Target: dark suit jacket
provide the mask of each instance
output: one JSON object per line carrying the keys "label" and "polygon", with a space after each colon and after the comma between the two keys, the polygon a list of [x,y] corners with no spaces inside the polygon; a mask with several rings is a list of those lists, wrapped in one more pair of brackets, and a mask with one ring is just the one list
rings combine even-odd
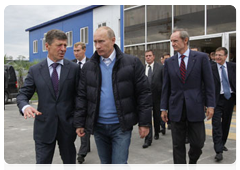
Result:
{"label": "dark suit jacket", "polygon": [[[226,62],[227,66],[228,78],[230,85],[231,88],[234,93],[236,93],[236,63],[230,62]],[[221,85],[220,78],[217,65],[216,63],[212,65],[212,70],[214,79],[215,89],[216,103],[217,105],[220,95]]]}
{"label": "dark suit jacket", "polygon": [[68,132],[66,138],[75,138],[76,136],[75,129],[72,124],[73,120],[73,114],[75,103],[75,96],[77,88],[79,76],[79,66],[71,61],[64,59],[64,64],[61,69],[60,79],[59,86],[59,94],[57,99],[55,96],[55,94],[51,80],[49,70],[47,63],[47,59],[31,67],[27,76],[25,80],[24,86],[20,89],[17,98],[17,103],[21,114],[23,114],[21,110],[25,105],[29,104],[29,101],[36,90],[38,97],[38,106],[37,110],[43,114],[35,117],[34,126],[34,140],[46,143],[52,143],[55,139],[57,134],[58,126],[61,126],[61,128]]}
{"label": "dark suit jacket", "polygon": [[[157,64],[159,63],[154,62],[153,69],[152,81],[151,85],[151,89],[153,100],[153,102],[159,103],[161,98],[162,85],[163,79],[163,65]],[[159,106],[160,108],[160,105]]]}
{"label": "dark suit jacket", "polygon": [[[161,104],[161,109],[169,110],[169,116],[170,120],[176,122],[180,121],[182,113],[184,101],[186,106],[186,115],[188,120],[192,122],[203,121],[205,117],[204,107],[205,103],[208,108],[210,106],[215,107],[215,94],[213,77],[211,68],[208,56],[204,53],[194,51],[190,51],[185,80],[185,84],[182,83],[179,67],[178,57],[177,54],[170,58],[165,61],[164,70],[164,76],[162,93]],[[203,94],[203,87],[204,89],[205,94]],[[203,100],[205,95],[205,101]]]}

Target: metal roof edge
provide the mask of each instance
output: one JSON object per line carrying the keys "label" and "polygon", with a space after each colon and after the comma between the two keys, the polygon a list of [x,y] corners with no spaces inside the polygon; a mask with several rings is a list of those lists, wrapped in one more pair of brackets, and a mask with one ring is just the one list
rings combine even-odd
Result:
{"label": "metal roof edge", "polygon": [[70,13],[59,17],[45,22],[40,24],[26,29],[25,31],[32,31],[39,28],[46,26],[59,21],[66,19],[73,16],[77,15],[81,13],[83,13],[89,10],[103,6],[104,5],[90,5],[92,6],[88,6],[84,8]]}

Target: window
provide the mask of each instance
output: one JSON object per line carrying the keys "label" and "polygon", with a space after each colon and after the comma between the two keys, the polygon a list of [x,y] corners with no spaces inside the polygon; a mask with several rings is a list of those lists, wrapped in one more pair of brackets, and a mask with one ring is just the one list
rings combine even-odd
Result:
{"label": "window", "polygon": [[68,31],[70,32],[66,32],[67,38],[68,38],[67,43],[67,47],[72,47],[73,43],[73,36],[72,31]]}
{"label": "window", "polygon": [[101,26],[106,26],[106,22],[104,22],[99,24],[98,23],[98,28],[103,27]]}
{"label": "window", "polygon": [[229,5],[225,6],[219,5],[208,5],[207,8],[207,34],[219,33],[220,32],[235,31],[236,29],[236,8],[233,8],[235,7]]}
{"label": "window", "polygon": [[193,36],[204,35],[204,5],[177,5],[175,6],[174,7],[174,27],[182,28],[187,29],[190,36]]}
{"label": "window", "polygon": [[42,49],[43,53],[44,51],[48,51],[46,49],[45,42],[46,44],[46,37],[47,33],[44,33],[44,36],[42,40]]}
{"label": "window", "polygon": [[164,40],[168,40],[171,35],[172,31],[172,6],[170,5],[163,5],[165,6],[159,5],[149,5],[151,6],[147,6],[147,40],[148,42]]}
{"label": "window", "polygon": [[86,45],[88,42],[88,27],[84,27],[86,28],[81,28],[80,31],[80,41],[85,43]]}
{"label": "window", "polygon": [[33,42],[33,53],[38,53],[38,42],[39,41],[35,40]]}
{"label": "window", "polygon": [[141,6],[133,9],[127,10],[125,11],[124,16],[124,44],[127,45],[135,44],[140,43],[144,43],[145,41],[145,6]]}

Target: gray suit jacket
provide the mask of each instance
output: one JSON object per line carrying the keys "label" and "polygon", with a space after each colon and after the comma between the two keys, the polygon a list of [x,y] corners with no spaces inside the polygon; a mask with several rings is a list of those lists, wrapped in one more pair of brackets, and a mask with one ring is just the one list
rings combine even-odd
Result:
{"label": "gray suit jacket", "polygon": [[21,110],[24,106],[28,104],[35,91],[37,92],[38,96],[38,106],[37,110],[43,114],[35,117],[34,126],[34,140],[46,143],[51,143],[55,140],[59,126],[65,131],[69,132],[67,138],[75,138],[76,136],[75,129],[72,124],[73,120],[73,114],[75,103],[75,96],[77,88],[79,76],[79,66],[71,61],[64,59],[64,64],[61,69],[60,81],[59,84],[59,94],[56,99],[47,64],[47,59],[31,67],[27,76],[25,80],[24,86],[20,89],[17,98],[17,103],[21,114],[23,114]]}

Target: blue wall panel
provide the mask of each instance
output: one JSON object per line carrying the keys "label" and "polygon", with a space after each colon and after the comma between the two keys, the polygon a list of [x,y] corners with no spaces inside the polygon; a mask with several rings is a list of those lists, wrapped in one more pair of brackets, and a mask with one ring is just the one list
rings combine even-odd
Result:
{"label": "blue wall panel", "polygon": [[[88,27],[88,34],[89,42],[87,45],[86,56],[90,58],[92,56],[93,52],[93,34],[92,36],[93,28],[93,14],[92,10],[85,12],[75,16],[70,17],[62,21],[56,22],[58,23],[53,23],[47,26],[42,27],[29,32],[29,52],[30,60],[31,62],[35,60],[42,60],[46,58],[47,56],[47,51],[43,52],[42,47],[43,44],[42,41],[45,33],[52,29],[58,29],[63,31],[66,32],[72,31],[73,35],[73,44],[79,41],[80,41],[80,29],[84,27]],[[67,51],[64,57],[71,60],[75,58],[73,52],[73,46],[67,48]],[[33,54],[33,42],[34,40],[38,40],[38,53]]]}

